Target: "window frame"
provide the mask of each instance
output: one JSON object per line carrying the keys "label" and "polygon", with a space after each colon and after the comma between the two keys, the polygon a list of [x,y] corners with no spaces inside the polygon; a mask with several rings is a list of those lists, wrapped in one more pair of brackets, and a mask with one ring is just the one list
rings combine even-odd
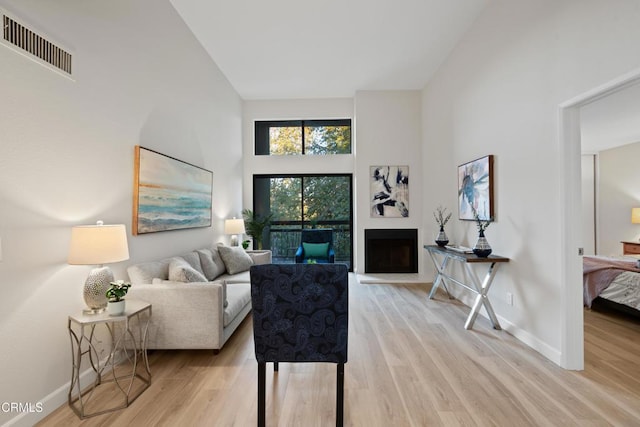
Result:
{"label": "window frame", "polygon": [[291,155],[309,155],[305,153],[305,127],[336,126],[349,126],[349,137],[350,141],[348,153],[339,153],[325,154],[329,156],[336,155],[349,155],[353,154],[353,136],[352,121],[349,117],[344,119],[333,119],[293,120],[276,120],[262,121],[256,120],[254,124],[254,152],[256,156],[285,156],[278,154],[274,154],[270,152],[270,145],[269,130],[273,127],[301,127],[302,139],[301,152]]}

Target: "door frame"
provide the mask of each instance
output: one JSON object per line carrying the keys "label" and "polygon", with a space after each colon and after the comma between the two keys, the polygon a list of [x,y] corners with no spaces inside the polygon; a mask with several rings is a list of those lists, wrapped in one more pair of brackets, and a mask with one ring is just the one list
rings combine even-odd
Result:
{"label": "door frame", "polygon": [[562,290],[561,339],[561,366],[566,369],[577,370],[584,370],[584,331],[582,277],[582,257],[579,253],[582,235],[582,223],[575,218],[581,218],[581,148],[580,125],[580,108],[602,98],[640,83],[640,68],[628,73],[562,103],[558,107],[558,126],[559,156],[558,163],[560,183],[560,205],[561,229],[559,234],[560,240],[560,257],[561,279],[564,286]]}

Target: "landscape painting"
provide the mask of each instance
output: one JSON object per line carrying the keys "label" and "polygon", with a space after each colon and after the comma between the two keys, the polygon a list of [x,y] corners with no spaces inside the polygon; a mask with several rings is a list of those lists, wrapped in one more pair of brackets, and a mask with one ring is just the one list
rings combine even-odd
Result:
{"label": "landscape painting", "polygon": [[409,166],[370,166],[370,187],[371,217],[409,217]]}
{"label": "landscape painting", "polygon": [[474,220],[474,209],[477,213],[480,220],[486,220],[493,219],[494,215],[493,202],[493,155],[489,155],[458,166],[458,190],[459,212],[459,219],[464,220]]}
{"label": "landscape painting", "polygon": [[132,230],[134,235],[172,230],[211,226],[212,220],[212,198],[213,172],[140,146],[135,146],[135,169],[133,225]]}

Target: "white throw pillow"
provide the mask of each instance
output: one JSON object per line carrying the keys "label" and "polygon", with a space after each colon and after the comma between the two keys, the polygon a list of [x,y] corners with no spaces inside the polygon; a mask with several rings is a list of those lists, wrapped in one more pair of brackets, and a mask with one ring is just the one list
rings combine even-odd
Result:
{"label": "white throw pillow", "polygon": [[170,259],[168,277],[170,281],[187,282],[207,282],[207,278],[201,273],[195,269],[181,257],[175,257]]}
{"label": "white throw pillow", "polygon": [[251,258],[242,247],[219,246],[218,249],[220,255],[225,265],[226,269],[229,274],[234,274],[246,271],[254,264]]}

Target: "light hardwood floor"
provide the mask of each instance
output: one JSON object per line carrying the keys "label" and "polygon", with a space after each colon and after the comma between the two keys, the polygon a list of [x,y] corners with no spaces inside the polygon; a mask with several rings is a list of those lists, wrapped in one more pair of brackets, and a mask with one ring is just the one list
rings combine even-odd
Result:
{"label": "light hardwood floor", "polygon": [[[583,372],[565,371],[528,348],[507,333],[493,330],[487,318],[479,317],[471,332],[462,328],[469,308],[440,294],[432,301],[427,298],[430,285],[352,284],[350,290],[349,360],[345,368],[345,425],[357,426],[640,426],[640,323],[590,311],[585,312],[585,338],[586,368]],[[155,351],[151,353],[152,385],[129,408],[82,421],[65,405],[41,422],[43,426],[256,426],[257,373],[249,316],[219,354],[214,356],[211,351]],[[281,364],[279,373],[274,375],[269,364],[267,370],[267,426],[335,426],[335,364]]]}

